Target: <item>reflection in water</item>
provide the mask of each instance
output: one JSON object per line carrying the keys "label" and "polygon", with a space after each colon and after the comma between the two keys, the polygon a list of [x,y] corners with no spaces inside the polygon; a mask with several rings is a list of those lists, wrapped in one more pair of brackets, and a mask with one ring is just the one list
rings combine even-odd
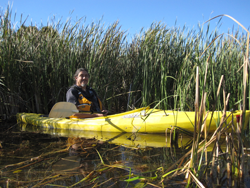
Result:
{"label": "reflection in water", "polygon": [[[169,135],[161,134],[154,134],[132,133],[127,133],[121,132],[123,133],[105,132],[85,131],[77,130],[55,129],[49,129],[38,127],[26,125],[22,125],[22,130],[27,131],[35,131],[53,135],[58,136],[68,137],[79,138],[92,138],[96,139],[100,141],[106,141],[113,144],[121,145],[127,147],[133,148],[133,147],[137,148],[156,147],[170,147],[170,143],[171,143]],[[176,139],[176,142],[172,141],[172,144],[174,144],[178,147],[184,147],[192,141],[192,137],[187,136],[183,135],[179,135],[181,139]]]}
{"label": "reflection in water", "polygon": [[[97,178],[99,183],[109,181],[102,186],[106,187],[115,184],[115,187],[123,187],[128,184],[124,180],[128,179],[131,174],[144,177],[156,177],[156,172],[160,175],[161,172],[155,171],[160,167],[166,169],[177,159],[185,153],[185,151],[191,147],[192,138],[179,135],[180,139],[170,144],[170,137],[163,134],[110,133],[65,130],[43,129],[38,127],[23,125],[21,127],[22,131],[27,131],[35,133],[40,133],[49,134],[55,137],[62,137],[67,138],[67,143],[64,144],[68,147],[68,153],[53,162],[52,169],[53,174],[62,173],[68,176],[74,174],[74,180],[66,185],[71,185],[86,178],[86,181],[83,181],[81,185],[85,185],[91,180]],[[128,182],[133,186],[140,181]],[[100,155],[96,152],[98,151]],[[101,160],[103,160],[103,165]]]}
{"label": "reflection in water", "polygon": [[[149,134],[127,133],[110,133],[64,130],[42,129],[31,126],[24,125],[20,127],[22,131],[30,132],[30,135],[38,135],[39,141],[35,139],[29,141],[30,145],[28,149],[36,151],[37,147],[32,148],[32,143],[38,143],[44,147],[38,150],[36,156],[30,156],[24,159],[26,161],[22,163],[12,162],[13,165],[5,169],[6,164],[1,164],[2,173],[0,186],[6,187],[6,178],[9,179],[9,183],[14,187],[21,182],[25,187],[34,186],[41,187],[47,185],[48,187],[53,186],[92,186],[106,187],[110,186],[117,187],[133,187],[140,182],[140,179],[130,182],[124,181],[134,177],[142,177],[145,179],[142,183],[148,182],[159,185],[163,171],[173,164],[188,151],[189,151],[192,145],[192,138],[179,134],[176,140],[171,140],[169,134],[167,137],[163,134]],[[184,177],[180,177],[167,182],[170,185],[183,185],[183,181]],[[45,139],[41,139],[42,136],[46,137],[50,142],[43,143]],[[37,157],[36,160],[31,161],[30,159]]]}

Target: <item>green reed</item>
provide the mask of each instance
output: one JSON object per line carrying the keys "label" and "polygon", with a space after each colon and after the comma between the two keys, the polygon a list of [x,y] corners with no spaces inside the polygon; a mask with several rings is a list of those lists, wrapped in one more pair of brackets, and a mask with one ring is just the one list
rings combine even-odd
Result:
{"label": "green reed", "polygon": [[[236,43],[227,38],[227,41],[221,45],[222,49],[216,52],[217,58],[221,58],[223,60],[223,64],[219,64],[219,71],[222,75],[219,84],[214,84],[215,80],[213,77],[213,84],[218,86],[217,93],[214,89],[207,90],[207,81],[209,81],[211,75],[215,78],[215,74],[209,75],[209,70],[211,63],[213,71],[218,68],[212,64],[210,56],[208,58],[206,63],[204,63],[205,66],[203,78],[199,72],[198,66],[195,77],[195,100],[194,104],[195,108],[195,122],[192,149],[168,169],[163,176],[165,178],[178,165],[178,167],[183,167],[182,170],[175,169],[176,173],[185,173],[188,181],[187,187],[188,187],[194,184],[199,187],[206,187],[200,182],[205,180],[209,175],[216,179],[217,185],[225,172],[228,179],[229,178],[238,177],[241,182],[244,177],[247,168],[248,155],[246,151],[249,149],[249,135],[246,134],[248,127],[244,127],[245,119],[245,111],[247,107],[247,82],[249,78],[247,73],[249,61],[249,32],[242,26],[247,32],[247,37],[244,44],[239,42],[242,38],[238,40],[235,36],[231,35],[230,36]],[[214,110],[222,110],[223,114],[216,130],[211,135],[205,128],[210,126],[202,123],[206,116],[206,108],[207,96],[210,90],[212,90],[214,97],[214,104],[210,109],[214,115]],[[228,56],[236,51],[237,47],[243,56],[243,59],[237,60],[240,65],[237,74],[241,69],[241,84],[234,83],[235,76],[240,76],[239,74],[235,75],[231,75],[233,79],[230,79],[227,72],[223,72],[223,66],[228,70],[237,68],[229,65],[230,60],[221,55],[221,57],[217,54],[225,53],[225,46],[231,49],[235,44],[235,48],[228,52]],[[237,97],[232,104],[234,105],[238,103],[235,100],[242,102],[242,119],[236,124],[232,122],[226,124],[226,112],[230,103],[231,92]],[[236,85],[234,87],[241,92],[235,94],[232,89],[228,90],[228,85],[231,81]],[[215,37],[204,51],[210,48],[222,35]],[[209,146],[213,146],[212,154],[210,158],[207,157],[207,149]],[[227,149],[222,149],[221,141],[223,141]],[[229,17],[240,25],[242,25],[228,15],[219,15]],[[187,160],[186,164],[182,164],[185,158]],[[205,125],[204,131],[200,128]],[[228,182],[228,186],[230,186],[231,182]],[[229,81],[225,79],[229,77]],[[218,45],[217,41],[216,48]]]}
{"label": "green reed", "polygon": [[[205,102],[207,110],[211,108],[216,97],[216,91],[221,75],[224,75],[226,88],[231,94],[228,108],[238,108],[243,101],[242,63],[244,58],[240,44],[244,48],[247,38],[245,34],[238,31],[224,35],[219,35],[216,29],[212,32],[209,26],[199,25],[197,30],[177,27],[169,27],[161,22],[152,24],[148,30],[142,29],[140,33],[128,39],[128,33],[122,30],[118,21],[106,26],[100,21],[95,23],[87,24],[81,19],[74,21],[70,19],[64,23],[51,21],[45,26],[24,26],[25,20],[20,20],[15,26],[12,22],[12,11],[7,7],[5,14],[1,15],[0,26],[0,74],[4,79],[6,87],[14,95],[12,103],[18,106],[16,111],[25,111],[47,113],[56,102],[65,100],[66,89],[74,83],[72,76],[77,68],[84,67],[88,69],[91,75],[90,84],[97,92],[103,100],[105,106],[112,112],[117,112],[136,107],[145,106],[155,101],[159,101],[166,98],[158,107],[168,109],[194,110],[195,76],[196,66],[200,67],[200,82],[203,84],[207,58],[208,63],[206,87],[207,97]],[[223,99],[221,95],[216,106],[223,108]],[[12,102],[2,98],[1,101]],[[247,98],[247,109],[249,101]],[[238,40],[233,40],[231,36]]]}

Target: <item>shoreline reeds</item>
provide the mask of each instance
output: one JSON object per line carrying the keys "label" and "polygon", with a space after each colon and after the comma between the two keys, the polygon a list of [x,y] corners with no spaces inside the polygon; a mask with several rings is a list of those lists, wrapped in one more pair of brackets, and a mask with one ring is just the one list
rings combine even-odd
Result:
{"label": "shoreline reeds", "polygon": [[[248,156],[244,149],[248,144],[249,137],[248,132],[250,127],[244,127],[246,105],[247,93],[248,69],[249,61],[248,57],[249,51],[249,31],[246,30],[247,32],[246,48],[244,54],[244,61],[242,62],[243,72],[242,83],[243,87],[242,100],[242,112],[236,124],[232,123],[226,123],[226,112],[228,108],[230,93],[227,94],[224,75],[221,78],[220,84],[219,84],[215,101],[215,107],[219,96],[219,92],[222,85],[223,107],[223,114],[221,117],[219,125],[213,134],[209,136],[205,128],[204,133],[201,128],[203,121],[203,115],[205,114],[206,88],[206,83],[207,71],[205,71],[205,81],[201,92],[199,92],[199,70],[197,66],[196,75],[196,84],[195,107],[195,114],[196,112],[192,149],[185,155],[168,169],[165,173],[167,174],[178,165],[178,167],[183,166],[182,170],[178,170],[186,173],[187,184],[186,187],[189,187],[194,184],[199,187],[205,187],[200,180],[207,181],[207,175],[217,180],[219,184],[219,178],[223,176],[221,170],[223,166],[222,163],[226,163],[226,167],[225,171],[228,177],[227,186],[232,186],[229,180],[233,177],[237,177],[242,181],[244,177],[244,173],[247,165],[243,165],[246,163],[245,158]],[[214,145],[210,159],[207,158],[207,147],[212,144]],[[226,148],[224,151],[221,147],[220,141],[223,140],[223,136],[226,144]],[[185,165],[182,165],[184,159],[189,157],[190,156]],[[227,15],[221,15],[216,17],[228,16],[239,24],[235,19]],[[199,103],[199,99],[200,94],[202,92],[200,106]],[[215,108],[211,110],[214,113]],[[205,136],[202,139],[201,135]],[[178,174],[178,171],[174,172]],[[213,18],[209,20],[215,19]],[[219,104],[218,107],[220,109]]]}
{"label": "shoreline reeds", "polygon": [[[12,111],[21,111],[41,113],[47,113],[56,102],[65,100],[65,94],[67,90],[73,83],[73,74],[77,68],[84,67],[88,69],[91,75],[90,84],[102,98],[105,105],[111,112],[120,112],[128,109],[147,105],[166,98],[158,107],[167,109],[194,110],[195,76],[195,70],[198,65],[201,72],[199,82],[203,84],[205,72],[207,76],[205,85],[207,96],[205,102],[206,109],[213,108],[216,92],[220,79],[220,75],[224,75],[224,80],[227,92],[230,91],[231,95],[227,110],[232,108],[237,109],[244,102],[245,108],[249,108],[249,98],[242,99],[243,93],[248,93],[249,87],[243,83],[243,73],[242,62],[248,61],[243,52],[249,37],[238,31],[224,35],[219,35],[216,29],[212,32],[209,23],[206,29],[204,25],[199,26],[197,30],[177,27],[170,28],[160,22],[152,24],[148,30],[142,30],[139,34],[128,40],[126,31],[122,31],[118,21],[106,27],[100,22],[85,25],[81,19],[75,22],[69,20],[65,23],[51,21],[47,26],[25,26],[22,20],[14,27],[12,21],[12,13],[9,6],[0,19],[1,30],[0,35],[0,61],[1,67],[0,71],[1,79],[10,93],[14,95],[13,99],[0,98],[2,113],[10,115],[4,108],[12,108]],[[216,105],[219,109],[223,108],[223,94],[219,95]]]}

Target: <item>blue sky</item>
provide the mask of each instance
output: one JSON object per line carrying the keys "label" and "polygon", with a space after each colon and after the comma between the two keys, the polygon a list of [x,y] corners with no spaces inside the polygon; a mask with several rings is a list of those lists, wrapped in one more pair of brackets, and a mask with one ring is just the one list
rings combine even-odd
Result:
{"label": "blue sky", "polygon": [[[99,21],[103,17],[102,23],[107,26],[118,20],[122,29],[127,31],[131,36],[138,33],[143,28],[148,29],[153,22],[158,22],[160,21],[169,27],[173,27],[177,19],[177,26],[183,27],[185,24],[188,29],[197,28],[198,23],[203,23],[208,20],[208,19],[221,14],[227,14],[235,18],[247,28],[250,26],[250,10],[250,0],[0,0],[0,7],[3,12],[6,10],[8,3],[13,4],[12,12],[17,14],[16,22],[20,20],[21,13],[25,19],[28,15],[27,24],[29,26],[31,21],[39,27],[43,22],[43,25],[47,25],[47,21],[55,16],[57,22],[60,18],[63,24],[70,16],[74,21],[82,17],[86,18],[86,24]],[[238,27],[238,25],[227,17],[222,18],[222,25],[219,33],[226,32],[229,28]],[[211,27],[215,27],[219,19],[211,21]]]}

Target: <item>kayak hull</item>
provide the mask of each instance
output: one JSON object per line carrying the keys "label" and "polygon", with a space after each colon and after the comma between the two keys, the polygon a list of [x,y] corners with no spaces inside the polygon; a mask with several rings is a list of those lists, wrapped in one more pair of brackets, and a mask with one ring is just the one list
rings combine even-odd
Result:
{"label": "kayak hull", "polygon": [[[131,111],[113,115],[109,115],[104,117],[89,118],[81,119],[54,118],[44,117],[40,114],[30,113],[17,113],[17,121],[21,123],[30,124],[35,126],[39,126],[44,127],[51,129],[58,129],[79,130],[88,131],[111,132],[128,132],[151,133],[164,133],[168,130],[172,129],[173,127],[182,129],[186,131],[193,132],[194,128],[195,112],[171,111],[143,108],[139,108]],[[204,116],[205,118],[202,123],[207,126],[207,131],[211,132],[215,130],[219,124],[221,120],[222,114],[221,112],[213,112],[213,117],[211,112]],[[227,118],[223,126],[225,126],[231,122],[235,125],[241,116],[241,111],[236,111],[232,113],[227,111]],[[248,123],[249,115],[250,115],[250,111],[246,111],[245,118],[245,127]]]}

